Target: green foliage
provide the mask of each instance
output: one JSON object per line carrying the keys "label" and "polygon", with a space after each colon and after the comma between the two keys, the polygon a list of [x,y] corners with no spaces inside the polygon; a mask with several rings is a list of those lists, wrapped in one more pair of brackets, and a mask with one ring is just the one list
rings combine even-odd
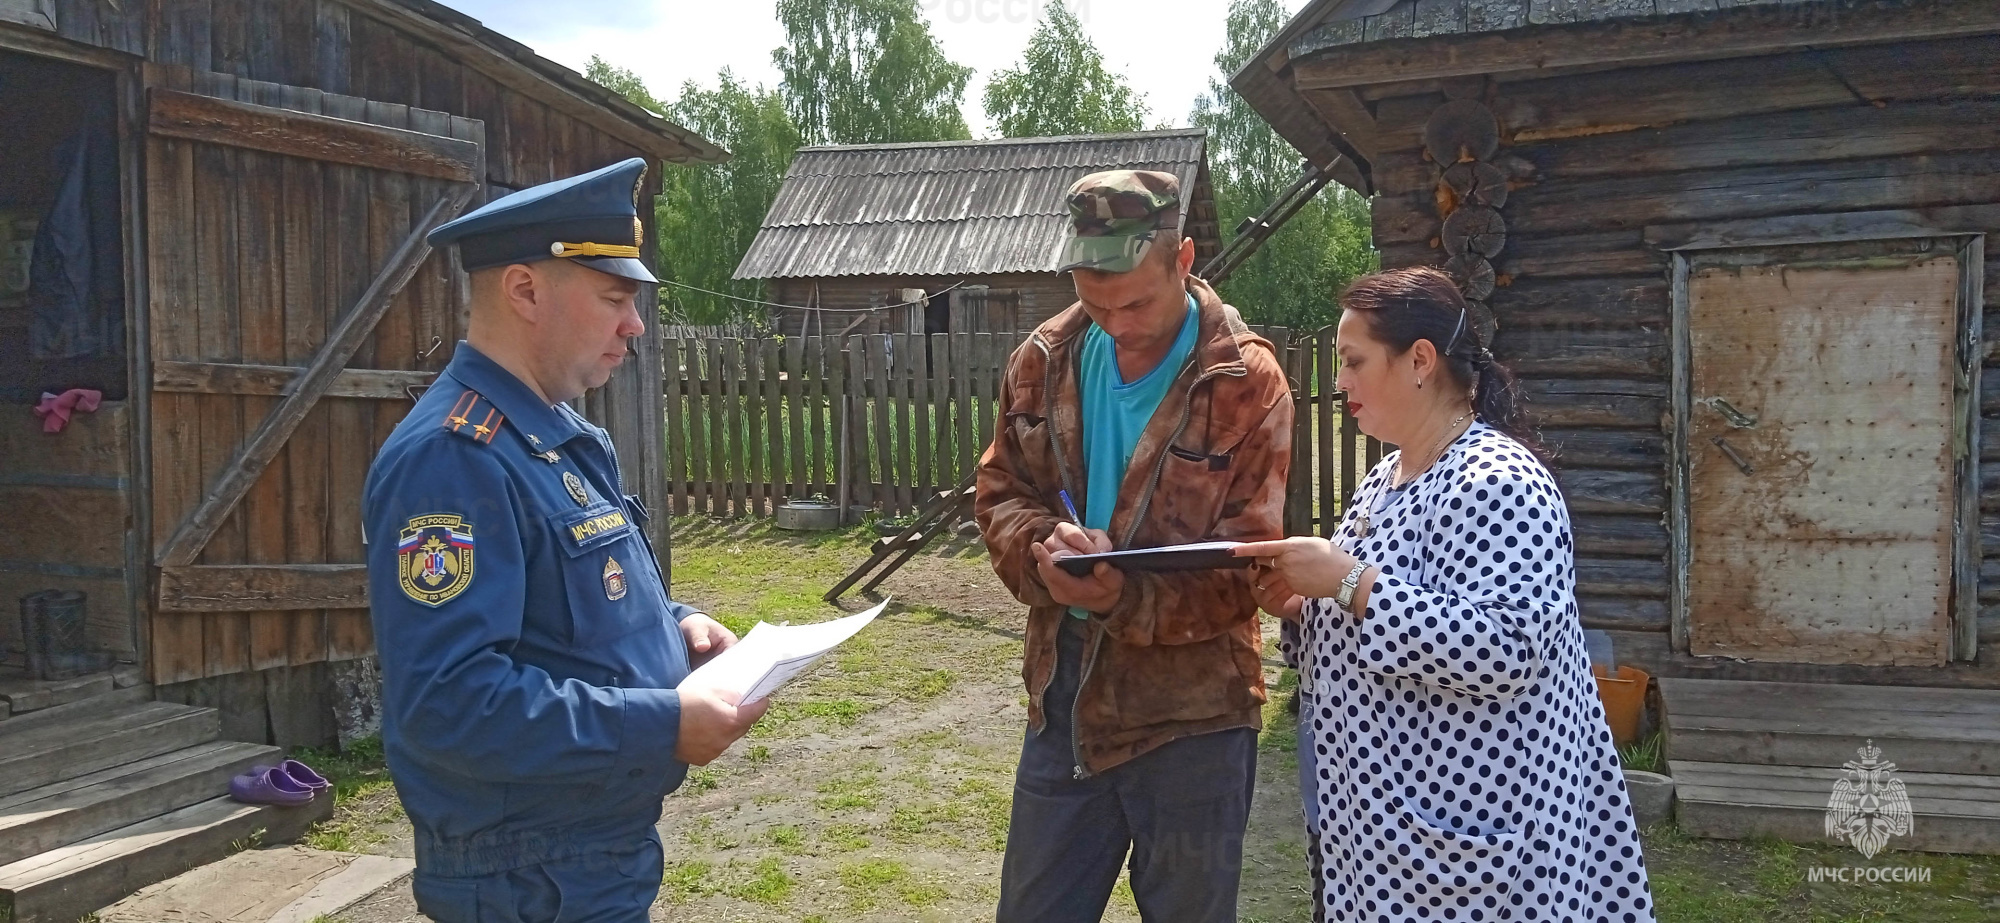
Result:
{"label": "green foliage", "polygon": [[689,80],[671,105],[657,101],[636,73],[593,56],[585,76],[725,147],[733,155],[727,163],[667,167],[656,209],[661,269],[671,283],[660,288],[662,318],[689,324],[718,324],[763,316],[763,308],[706,291],[755,300],[765,295],[760,280],[736,281],[731,277],[756,234],[801,140],[777,92],[741,84],[727,68],[720,72],[713,90]]}
{"label": "green foliage", "polygon": [[667,114],[666,107],[652,95],[637,73],[627,68],[616,67],[593,53],[584,72],[586,78],[663,117]]}
{"label": "green foliage", "polygon": [[[757,300],[765,294],[761,281],[732,281],[734,271],[751,244],[802,139],[777,92],[739,83],[727,68],[719,73],[714,90],[688,82],[667,116],[732,151],[732,160],[724,163],[670,169],[658,205],[662,263],[670,279],[701,289]],[[685,323],[710,324],[763,315],[763,308],[671,285],[662,287],[667,315]]]}
{"label": "green foliage", "polygon": [[1028,137],[1138,131],[1143,127],[1148,109],[1122,77],[1105,69],[1101,55],[1067,5],[1052,2],[1029,41],[1019,68],[996,71],[984,93],[984,110],[1003,137]]}
{"label": "green foliage", "polygon": [[786,45],[773,51],[774,62],[782,75],[786,107],[807,143],[849,144],[957,140],[971,137],[959,105],[973,70],[947,59],[913,0],[778,0],[777,15],[787,37]]}
{"label": "green foliage", "polygon": [[586,74],[591,79],[719,144],[733,155],[727,163],[668,168],[657,208],[661,269],[671,284],[661,286],[661,316],[673,322],[708,325],[764,319],[764,307],[738,299],[763,300],[767,290],[761,281],[732,279],[773,201],[796,150],[805,143],[869,143],[970,138],[959,104],[972,71],[945,58],[913,0],[780,0],[777,12],[788,42],[772,53],[784,80],[777,90],[745,84],[724,68],[711,88],[689,81],[671,103],[656,99],[636,74],[593,57]]}
{"label": "green foliage", "polygon": [[[1222,286],[1222,294],[1252,322],[1314,329],[1337,320],[1336,294],[1354,277],[1378,268],[1367,201],[1346,188],[1331,184],[1286,224]],[[1231,0],[1224,46],[1213,59],[1222,76],[1210,79],[1210,91],[1198,99],[1190,121],[1207,131],[1212,180],[1224,234],[1230,237],[1244,218],[1257,216],[1301,175],[1302,157],[1225,82],[1228,77],[1285,25],[1289,17],[1282,0]]]}

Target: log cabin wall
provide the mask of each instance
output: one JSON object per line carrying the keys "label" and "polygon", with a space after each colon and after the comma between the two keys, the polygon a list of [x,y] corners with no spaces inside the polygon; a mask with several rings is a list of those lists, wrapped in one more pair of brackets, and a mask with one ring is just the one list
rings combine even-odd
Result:
{"label": "log cabin wall", "polygon": [[[502,40],[480,44],[466,30],[426,19],[457,15],[404,0],[159,0],[107,4],[92,0],[51,0],[56,36],[192,74],[192,91],[312,112],[322,93],[366,101],[366,108],[325,114],[465,138],[464,119],[483,123],[484,177],[468,209],[508,192],[637,155],[653,163],[640,199],[649,203],[660,187],[661,150],[674,144],[513,61],[527,51]],[[234,213],[208,216],[181,250],[194,273],[225,275],[204,283],[229,287],[226,323],[206,328],[193,305],[183,327],[154,322],[170,353],[177,338],[230,337],[236,363],[297,367],[309,356],[330,317],[290,316],[275,295],[339,269],[353,289],[315,291],[329,306],[349,303],[387,253],[340,251],[344,222],[371,221],[370,214],[316,214],[242,201]],[[199,564],[354,564],[363,558],[357,511],[367,464],[410,405],[407,400],[349,394],[336,387],[311,413],[222,525]],[[300,675],[293,667],[366,656],[373,650],[366,609],[162,613],[151,639],[152,680],[164,684],[245,674]],[[184,512],[278,396],[258,382],[235,382],[233,394],[265,394],[266,398],[210,397],[187,369],[155,369],[156,434],[194,442],[200,470],[156,470],[141,505],[153,509],[155,545],[176,528],[167,508]],[[434,373],[445,366],[465,328],[465,279],[448,256],[427,259],[347,366],[351,370]],[[657,509],[664,492],[661,445],[659,341],[656,329],[608,385],[578,400],[579,409],[612,433],[628,489]],[[436,198],[426,183],[347,191],[327,170],[325,192],[336,201],[353,191],[370,201],[372,217],[408,228]],[[246,681],[185,690],[180,697],[215,705],[230,697],[241,734],[276,726],[279,695],[273,690],[268,721],[252,712],[264,683]],[[269,262],[213,267],[199,262],[202,241],[231,254],[252,230],[275,232]],[[275,159],[244,153],[242,163],[273,168],[259,187],[281,202],[288,184],[319,179],[278,172]],[[43,31],[2,23],[13,47],[70,54]],[[198,169],[231,170],[239,156],[232,155]],[[135,254],[135,277],[143,287],[148,258]],[[656,234],[651,209],[641,208],[647,237]],[[648,526],[664,549],[664,519]],[[360,389],[382,391],[394,373]],[[134,209],[162,206],[136,196]],[[166,268],[156,251],[150,271]],[[648,286],[639,303],[658,300]]]}
{"label": "log cabin wall", "polygon": [[[1502,144],[1491,160],[1511,181],[1490,308],[1499,327],[1492,350],[1519,373],[1548,443],[1575,522],[1582,616],[1586,627],[1612,629],[1638,658],[1672,674],[1710,669],[1669,653],[1669,489],[1671,256],[1663,239],[1725,222],[1817,214],[1911,210],[1963,233],[2000,230],[2000,102],[2000,43],[1983,38],[1879,45],[1528,79],[1504,77],[1454,92],[1481,100],[1498,118]],[[1444,264],[1438,166],[1424,154],[1424,128],[1448,98],[1434,84],[1367,88],[1361,94],[1376,118],[1374,229],[1384,268]],[[2000,325],[2000,259],[1989,245],[1985,267],[1984,483],[1981,491],[1980,662],[1941,668],[1852,668],[1743,663],[1719,667],[1743,678],[2000,685],[2000,476]]]}

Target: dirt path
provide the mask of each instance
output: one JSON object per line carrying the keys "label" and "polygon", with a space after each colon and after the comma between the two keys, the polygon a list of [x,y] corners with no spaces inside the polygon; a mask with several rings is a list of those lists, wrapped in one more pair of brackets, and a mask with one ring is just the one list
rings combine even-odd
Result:
{"label": "dirt path", "polygon": [[[660,829],[666,853],[666,880],[652,916],[657,921],[954,921],[991,918],[1006,834],[1013,770],[1026,720],[1019,670],[1024,611],[998,584],[976,539],[927,550],[881,587],[897,601],[883,618],[792,689],[753,734],[667,799]],[[867,554],[859,533],[802,539],[762,527],[679,520],[675,548],[675,597],[717,613],[740,631],[759,620],[815,621],[841,614],[816,597]],[[1246,859],[1241,911],[1244,921],[1291,921],[1310,917],[1290,734],[1266,732]],[[353,849],[408,855],[408,830],[389,790],[371,794],[344,814]],[[405,883],[342,915],[343,923],[398,923],[419,920]],[[1122,880],[1104,919],[1137,921],[1129,890]],[[843,608],[857,611],[873,601],[849,598]]]}

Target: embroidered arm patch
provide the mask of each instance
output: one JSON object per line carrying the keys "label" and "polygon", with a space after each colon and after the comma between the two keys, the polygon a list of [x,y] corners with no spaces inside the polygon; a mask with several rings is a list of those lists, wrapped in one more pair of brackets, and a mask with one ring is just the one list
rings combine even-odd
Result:
{"label": "embroidered arm patch", "polygon": [[398,560],[399,585],[408,597],[427,606],[436,607],[460,595],[469,587],[474,575],[474,542],[472,526],[456,514],[428,514],[411,518],[399,535]]}

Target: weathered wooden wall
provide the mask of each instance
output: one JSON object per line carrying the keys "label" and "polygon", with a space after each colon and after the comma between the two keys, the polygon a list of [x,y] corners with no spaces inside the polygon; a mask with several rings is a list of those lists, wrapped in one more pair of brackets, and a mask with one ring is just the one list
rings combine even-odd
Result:
{"label": "weathered wooden wall", "polygon": [[12,404],[0,407],[0,509],[6,510],[6,521],[0,525],[0,633],[0,650],[18,649],[21,629],[16,602],[23,594],[53,588],[80,590],[87,594],[88,638],[93,647],[130,659],[135,649],[130,591],[125,570],[132,488],[130,475],[131,415],[127,402],[104,401],[95,413],[77,413],[61,434],[46,434],[28,405]]}
{"label": "weathered wooden wall", "polygon": [[[187,207],[167,221],[178,233],[153,236],[154,252],[133,254],[135,284],[144,289],[148,272],[179,277],[192,297],[155,310],[154,433],[176,464],[155,465],[149,507],[156,552],[327,332],[327,327],[389,255],[378,244],[413,223],[437,196],[434,183],[189,142],[156,140],[146,157],[171,159],[176,179],[148,190],[147,210]],[[60,38],[191,71],[198,92],[451,136],[462,119],[483,124],[484,186],[470,208],[504,193],[637,155],[658,163],[666,142],[516,61],[520,47],[475,36],[390,0],[154,0],[109,4],[88,0],[51,0]],[[410,405],[379,396],[415,372],[431,374],[445,365],[464,328],[462,279],[446,255],[427,260],[321,401],[218,531],[199,564],[357,564],[363,559],[357,515],[362,484],[373,453]],[[365,655],[373,646],[364,609],[162,613],[151,650],[155,682],[167,683]],[[607,386],[581,398],[579,409],[612,432],[628,489],[659,509],[664,492],[659,411],[660,343],[655,331]],[[2,23],[9,44],[33,53],[48,33]],[[639,194],[648,203],[661,184],[656,168]],[[204,184],[230,194],[198,204]],[[648,238],[654,234],[651,208],[641,208]],[[651,524],[664,549],[664,520]],[[639,302],[657,299],[649,286]]]}
{"label": "weathered wooden wall", "polygon": [[[337,318],[348,312],[411,229],[452,185],[449,181],[156,134],[147,141],[149,281],[154,383],[151,455],[153,548],[165,548],[280,398],[238,375],[201,374],[268,366],[288,374],[313,363]],[[191,563],[199,566],[360,564],[363,552],[358,500],[369,462],[410,405],[394,384],[372,397],[325,397],[311,410]],[[208,610],[180,599],[222,595],[178,593],[176,579],[163,579],[151,640],[153,676],[159,684],[367,655],[373,647],[367,609],[351,607]],[[351,361],[356,367],[403,370],[435,374],[464,330],[464,283],[446,256],[434,256],[394,301]],[[406,128],[478,142],[479,123],[436,113],[201,73],[171,89]]]}
{"label": "weathered wooden wall", "polygon": [[[1574,514],[1585,625],[1634,632],[1634,644],[1664,656],[1668,618],[1668,483],[1670,254],[1647,239],[1648,226],[1681,234],[1701,224],[1795,215],[1984,205],[2000,202],[2000,43],[1983,38],[1864,47],[1529,79],[1499,78],[1479,93],[1499,118],[1503,143],[1494,160],[1514,186],[1502,210],[1508,235],[1491,304],[1499,325],[1493,351],[1520,372],[1550,444],[1561,452],[1558,474]],[[1360,93],[1377,119],[1375,235],[1386,267],[1442,264],[1436,166],[1423,155],[1422,128],[1447,98],[1434,85],[1377,87]],[[1983,662],[1993,662],[2000,629],[2000,480],[1989,475],[1983,499],[1986,560],[1981,579]],[[2000,465],[2000,373],[1985,376],[1985,462]],[[2000,259],[1988,258],[1985,311],[2000,311]],[[2000,342],[1988,320],[1988,369],[2000,368]],[[1945,672],[1910,672],[1915,681],[1939,681]]]}
{"label": "weathered wooden wall", "polygon": [[917,276],[849,276],[814,279],[772,279],[766,300],[788,305],[815,305],[828,310],[816,316],[813,311],[770,309],[772,327],[781,335],[838,335],[854,324],[851,334],[907,333],[907,307],[864,315],[859,311],[902,302],[901,289],[921,289],[930,295],[945,291],[956,284],[960,287],[983,285],[996,292],[1017,292],[1017,329],[1026,332],[1073,304],[1077,295],[1066,273],[1010,273],[971,277]]}

